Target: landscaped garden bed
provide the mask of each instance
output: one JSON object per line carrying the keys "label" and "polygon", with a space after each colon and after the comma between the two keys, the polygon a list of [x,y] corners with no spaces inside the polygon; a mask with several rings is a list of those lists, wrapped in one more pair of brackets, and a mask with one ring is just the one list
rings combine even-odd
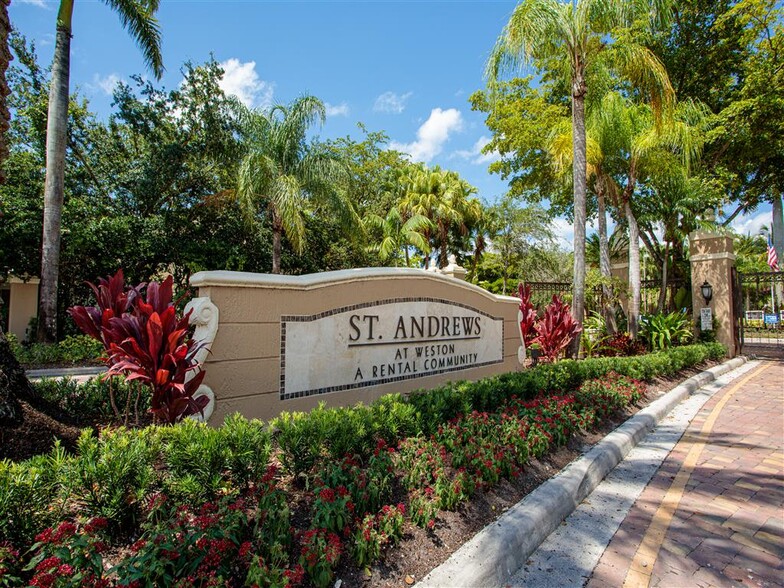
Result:
{"label": "landscaped garden bed", "polygon": [[332,585],[338,577],[347,585],[395,585],[415,580],[442,561],[468,537],[577,455],[581,443],[592,442],[640,403],[646,388],[638,381],[673,376],[680,371],[724,356],[723,347],[714,344],[686,346],[644,356],[565,361],[471,383],[457,383],[407,397],[386,396],[372,405],[341,409],[320,408],[308,414],[285,414],[268,425],[234,416],[218,429],[186,421],[170,427],[114,428],[82,433],[72,454],[60,448],[27,461],[0,464],[0,575],[0,585],[221,585],[235,586]]}

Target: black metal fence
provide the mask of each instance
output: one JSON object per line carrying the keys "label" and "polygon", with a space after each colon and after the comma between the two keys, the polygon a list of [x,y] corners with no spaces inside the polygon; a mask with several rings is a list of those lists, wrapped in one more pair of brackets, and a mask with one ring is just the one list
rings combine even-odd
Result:
{"label": "black metal fence", "polygon": [[[659,303],[662,302],[661,311],[666,312],[686,309],[687,313],[691,308],[690,281],[682,279],[673,279],[668,282],[662,301],[662,288],[660,280],[647,280],[641,282],[641,299],[640,310],[642,314],[653,314],[659,312]],[[526,282],[526,285],[531,287],[531,301],[538,310],[547,305],[555,294],[562,296],[564,300],[571,304],[573,286],[572,282]],[[585,302],[586,310],[600,312],[602,308],[603,293],[601,285],[586,289],[586,298]],[[616,299],[622,299],[628,296],[624,292],[616,293]]]}
{"label": "black metal fence", "polygon": [[751,354],[764,353],[764,348],[784,348],[784,272],[757,272],[753,273],[738,273],[737,284],[735,294],[738,298],[735,302],[742,352]]}

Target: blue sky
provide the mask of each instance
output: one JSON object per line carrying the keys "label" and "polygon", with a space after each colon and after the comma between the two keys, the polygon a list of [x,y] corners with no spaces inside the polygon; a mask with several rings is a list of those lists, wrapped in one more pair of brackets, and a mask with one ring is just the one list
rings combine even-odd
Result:
{"label": "blue sky", "polygon": [[[467,97],[484,86],[483,67],[488,55],[516,3],[512,0],[382,1],[230,1],[162,0],[158,16],[162,30],[165,73],[161,83],[170,90],[181,82],[180,68],[184,62],[203,63],[212,54],[225,68],[224,89],[253,107],[288,101],[303,93],[313,94],[328,104],[329,118],[320,133],[325,138],[349,135],[361,139],[356,123],[363,122],[370,131],[386,131],[393,147],[429,164],[454,169],[478,189],[481,199],[492,202],[506,191],[505,183],[486,171],[492,156],[478,153],[490,136],[481,113],[472,112]],[[70,86],[89,99],[92,109],[104,117],[110,112],[112,86],[119,80],[129,80],[132,74],[149,74],[134,43],[120,25],[117,15],[98,0],[75,0]],[[58,1],[50,0],[13,0],[9,11],[13,27],[35,42],[42,65],[51,64]],[[762,223],[770,223],[769,211],[736,221],[739,230],[755,232]],[[555,222],[564,248],[570,245],[572,229],[564,220]]]}

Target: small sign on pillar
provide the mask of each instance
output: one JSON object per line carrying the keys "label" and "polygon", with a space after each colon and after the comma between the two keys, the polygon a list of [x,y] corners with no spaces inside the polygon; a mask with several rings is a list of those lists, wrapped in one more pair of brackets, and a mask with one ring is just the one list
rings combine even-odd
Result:
{"label": "small sign on pillar", "polygon": [[705,307],[700,310],[701,327],[701,331],[708,331],[712,330],[712,311],[710,307]]}

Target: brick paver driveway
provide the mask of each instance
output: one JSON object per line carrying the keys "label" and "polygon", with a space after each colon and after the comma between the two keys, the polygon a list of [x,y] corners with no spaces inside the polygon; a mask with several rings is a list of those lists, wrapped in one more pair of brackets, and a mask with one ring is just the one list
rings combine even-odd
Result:
{"label": "brick paver driveway", "polygon": [[599,561],[588,584],[592,587],[615,586],[703,587],[714,586],[784,586],[784,362],[764,362],[757,368],[722,391],[707,402],[632,508]]}

